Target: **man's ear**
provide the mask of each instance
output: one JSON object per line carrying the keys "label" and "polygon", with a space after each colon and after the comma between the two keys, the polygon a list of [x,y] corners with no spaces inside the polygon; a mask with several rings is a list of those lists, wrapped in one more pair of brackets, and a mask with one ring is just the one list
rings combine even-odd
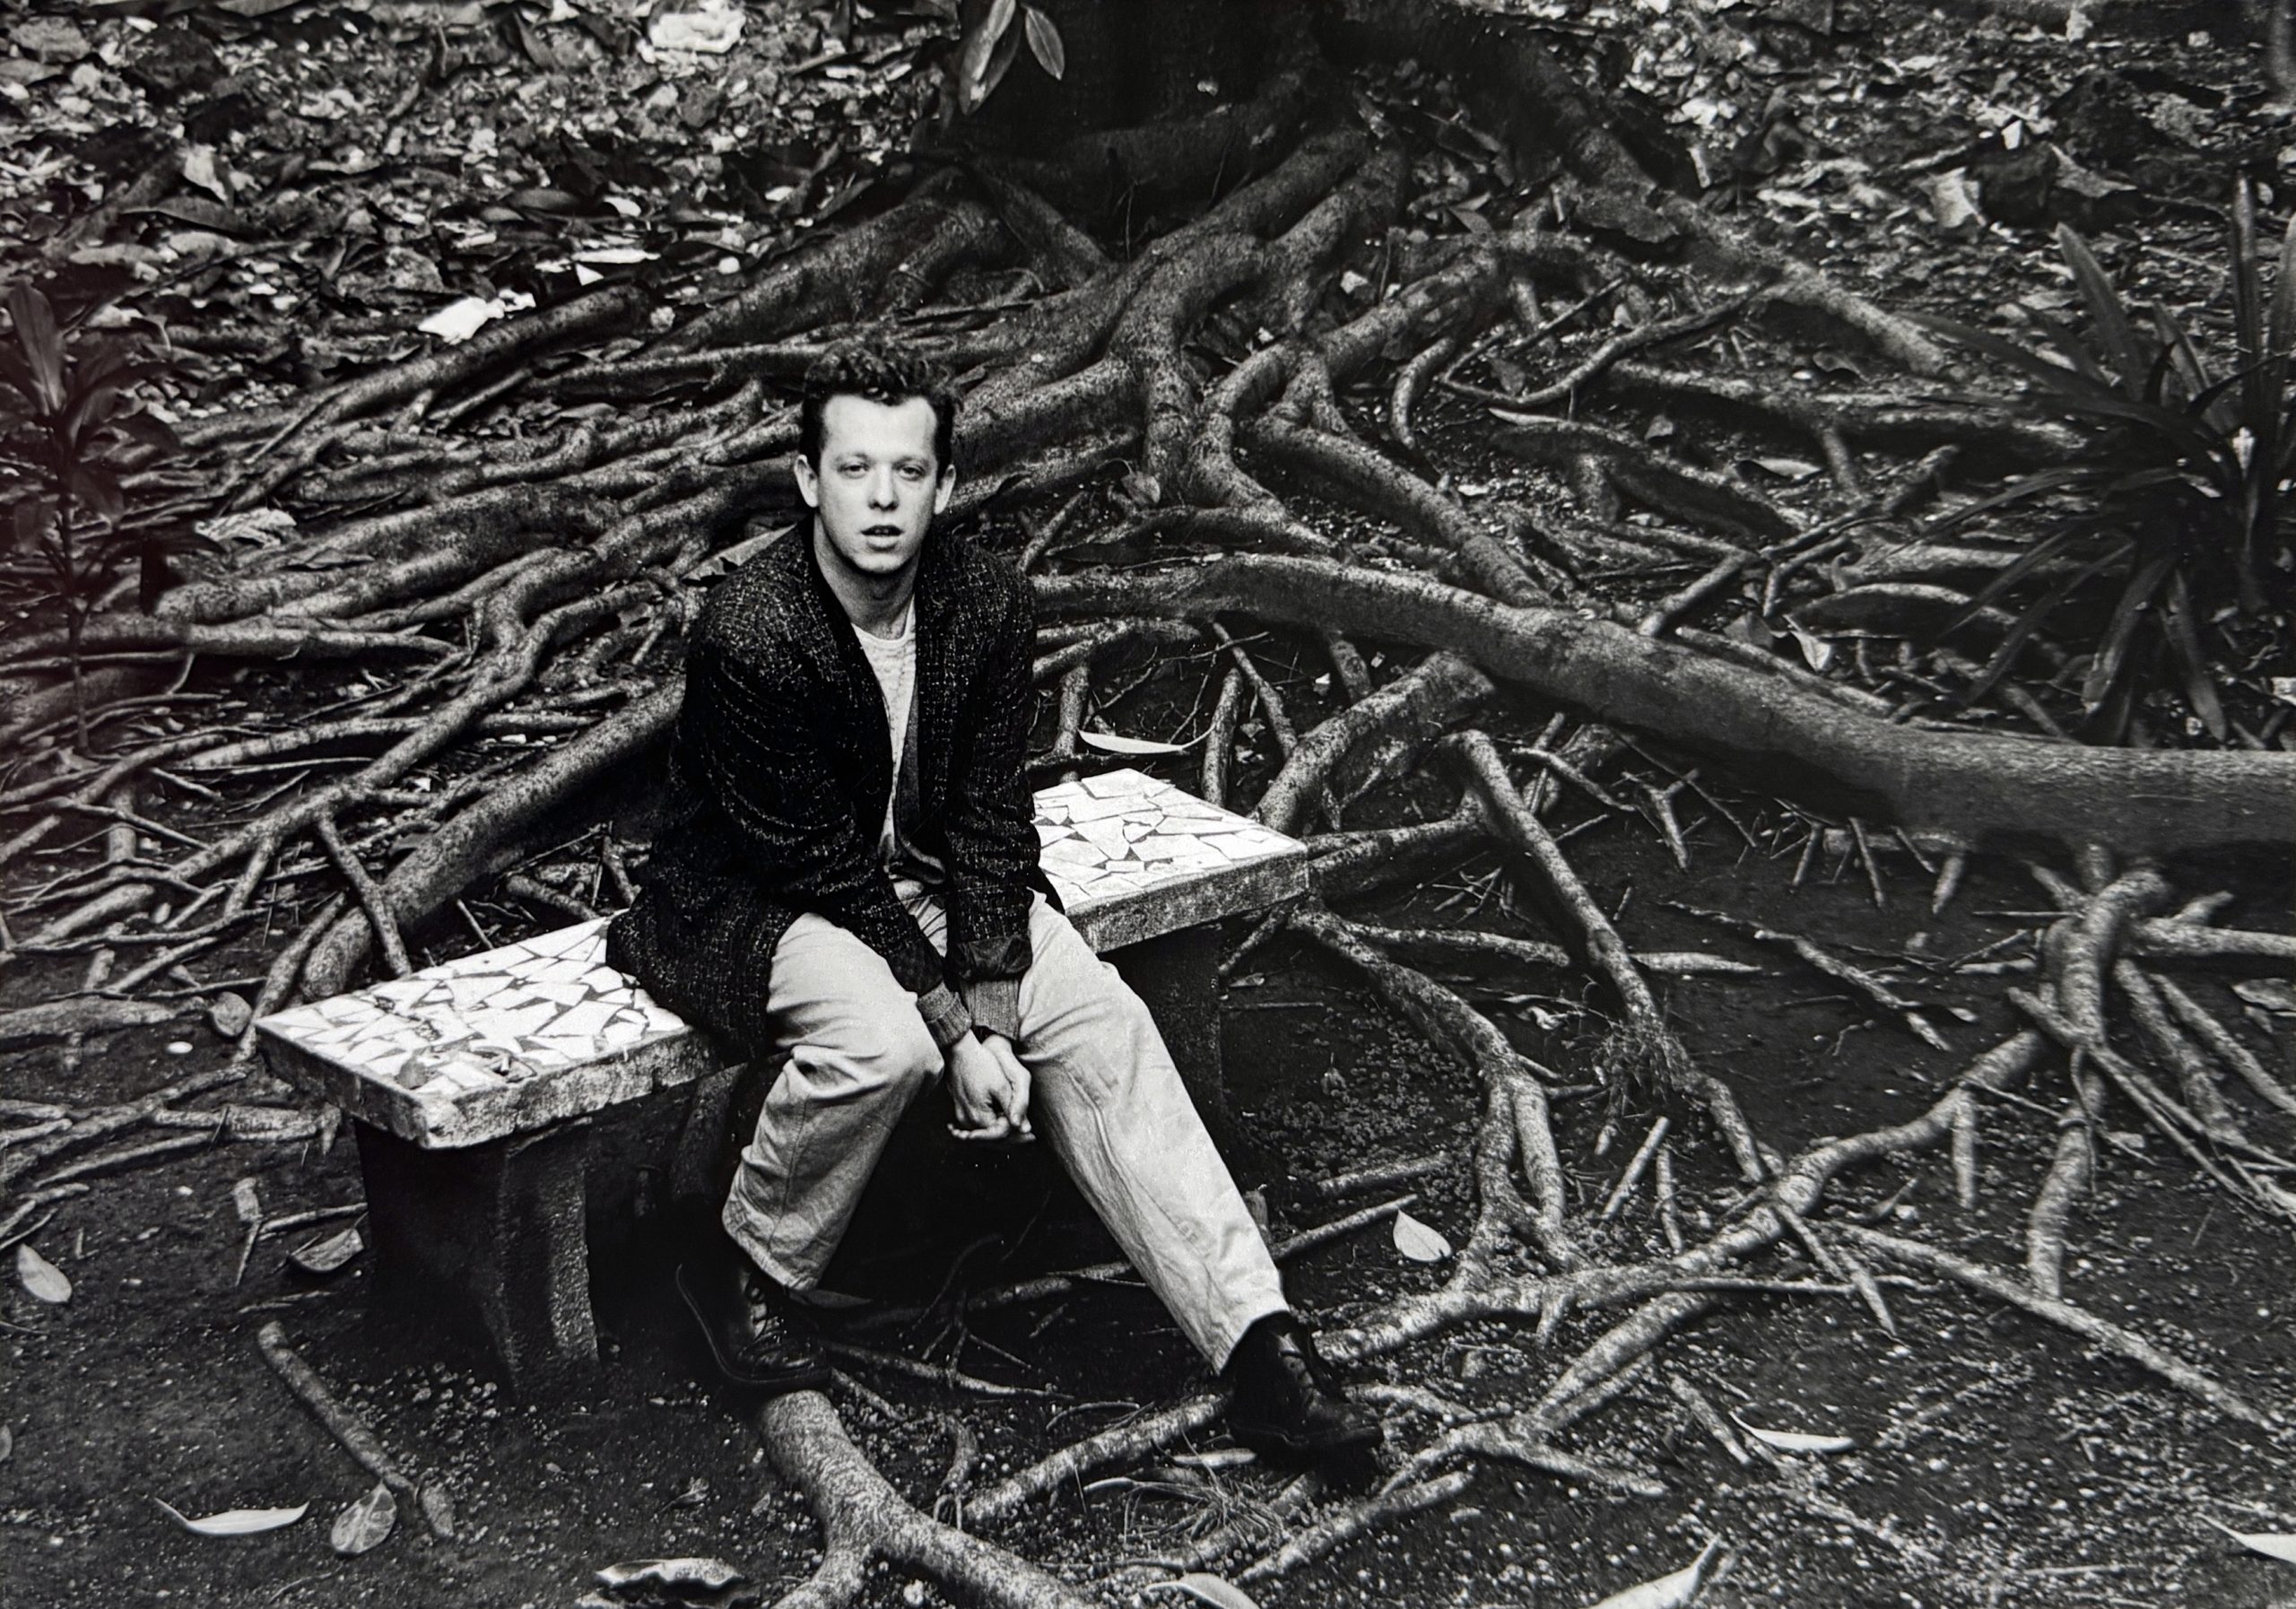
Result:
{"label": "man's ear", "polygon": [[944,512],[951,500],[957,479],[957,468],[952,465],[943,469],[939,474],[934,496],[933,509],[936,515]]}
{"label": "man's ear", "polygon": [[793,456],[792,465],[794,475],[802,499],[808,508],[818,509],[820,505],[819,482],[815,467],[801,449]]}

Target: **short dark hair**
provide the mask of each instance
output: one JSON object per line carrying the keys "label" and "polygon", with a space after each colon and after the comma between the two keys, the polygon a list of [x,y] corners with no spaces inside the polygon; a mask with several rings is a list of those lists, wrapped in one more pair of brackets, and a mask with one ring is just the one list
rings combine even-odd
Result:
{"label": "short dark hair", "polygon": [[934,448],[937,470],[946,472],[953,464],[953,436],[957,401],[944,371],[932,361],[906,348],[850,341],[830,345],[808,368],[804,378],[799,412],[799,450],[804,458],[818,467],[823,448],[823,415],[828,401],[834,396],[853,396],[884,406],[896,406],[913,398],[925,399],[935,413]]}

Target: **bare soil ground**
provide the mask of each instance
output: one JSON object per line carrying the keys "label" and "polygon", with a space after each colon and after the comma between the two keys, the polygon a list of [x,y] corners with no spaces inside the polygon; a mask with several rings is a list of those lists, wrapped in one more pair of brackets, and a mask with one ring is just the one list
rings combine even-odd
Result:
{"label": "bare soil ground", "polygon": [[[349,1142],[333,1148],[222,1146],[103,1183],[38,1237],[77,1286],[70,1306],[49,1309],[12,1289],[7,1345],[15,1455],[1,1469],[11,1603],[553,1605],[582,1597],[593,1570],[622,1559],[700,1554],[736,1561],[760,1587],[794,1584],[817,1560],[812,1521],[767,1471],[735,1408],[700,1389],[658,1268],[609,1267],[600,1289],[609,1364],[593,1390],[560,1403],[517,1402],[469,1346],[367,1305],[360,1265],[325,1283],[297,1274],[267,1241],[234,1284],[244,1231],[231,1207],[234,1180],[255,1177],[271,1214],[359,1199]],[[1712,1604],[2285,1605],[2288,1568],[2236,1549],[2206,1525],[2283,1529],[2292,1503],[2284,1438],[2246,1430],[2016,1312],[1927,1281],[1890,1287],[1895,1340],[1848,1294],[1740,1298],[1671,1349],[1665,1366],[1750,1426],[1853,1438],[1855,1451],[1738,1468],[1657,1381],[1644,1381],[1580,1451],[1660,1474],[1670,1492],[1656,1501],[1586,1492],[1531,1473],[1487,1473],[1457,1501],[1344,1550],[1262,1596],[1264,1604],[1578,1605],[1682,1564],[1710,1535],[1744,1550]],[[1231,1095],[1244,1125],[1301,1174],[1460,1149],[1474,1131],[1475,1086],[1326,961],[1281,946],[1236,980],[1227,1001]],[[2154,1139],[2132,1135],[2079,1217],[2067,1292],[2206,1368],[2260,1404],[2284,1403],[2296,1370],[2282,1234],[2238,1212]],[[1114,1291],[974,1320],[975,1344],[932,1354],[1031,1395],[993,1401],[856,1369],[907,1421],[841,1397],[864,1445],[909,1490],[931,1491],[949,1454],[935,1409],[961,1417],[979,1438],[986,1481],[1073,1434],[1200,1387],[1201,1367],[1143,1293]],[[1762,978],[1679,981],[1667,1000],[1781,1147],[1909,1116],[1961,1064],[1779,967]],[[1856,875],[1787,889],[1787,866],[1724,840],[1718,824],[1696,836],[1697,874],[1683,879],[1652,839],[1576,839],[1606,907],[1651,887],[1920,960],[1956,957],[2034,931],[2026,886],[1981,876],[1941,921],[1923,912],[1926,879],[1900,858],[1883,910]],[[1021,1551],[1082,1570],[1103,1565],[1112,1520],[1125,1556],[1149,1557],[1280,1491],[1280,1472],[1168,1463],[1064,1494],[1013,1529]],[[321,1526],[370,1483],[281,1387],[252,1340],[273,1318],[400,1458],[453,1491],[465,1537],[441,1544],[404,1518],[394,1541],[356,1561],[329,1553]],[[2031,1183],[2048,1161],[2035,1125],[2010,1114],[1984,1131],[1978,1206],[1960,1209],[1943,1158],[1862,1178],[1844,1206],[1992,1261],[2016,1261]],[[1398,1356],[1380,1372],[1472,1405],[1509,1400],[1533,1382],[1541,1351],[1520,1326],[1482,1326]],[[1405,1262],[1378,1229],[1315,1254],[1290,1273],[1295,1292],[1328,1326],[1442,1272]],[[1463,979],[1535,1056],[1565,1066],[1588,1030],[1576,978]],[[1594,1091],[1561,1104],[1557,1132],[1582,1203],[1606,1195],[1640,1126],[1603,1141],[1605,1102]],[[185,1536],[150,1504],[157,1496],[191,1512],[312,1502],[313,1516],[289,1531],[230,1542]],[[141,1034],[114,1040],[84,1075],[123,1097],[165,1081],[182,1063]],[[1097,1260],[1083,1224],[970,1262],[970,1280]],[[1680,913],[1647,909],[1644,941],[1774,960]],[[1469,883],[1400,900],[1381,918],[1444,920],[1492,889]],[[1740,1195],[1718,1169],[1677,1180],[1683,1213],[1701,1224]],[[1441,1177],[1413,1213],[1456,1236],[1466,1206]],[[1623,1246],[1658,1240],[1647,1192],[1615,1226]],[[1281,1229],[1335,1216],[1274,1184]],[[2276,876],[2225,919],[2271,920]],[[1824,1274],[1787,1256],[1762,1272],[1822,1284]],[[887,1578],[872,1603],[937,1602]],[[938,1325],[896,1339],[922,1356]]]}

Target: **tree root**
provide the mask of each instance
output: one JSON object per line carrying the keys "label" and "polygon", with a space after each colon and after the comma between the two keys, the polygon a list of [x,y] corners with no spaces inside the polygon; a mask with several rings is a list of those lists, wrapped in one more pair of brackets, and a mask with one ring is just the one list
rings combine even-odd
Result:
{"label": "tree root", "polygon": [[2171,980],[2155,976],[2152,980],[2175,1018],[2228,1066],[2238,1072],[2259,1098],[2283,1112],[2296,1117],[2296,1095],[2213,1015]]}
{"label": "tree root", "polygon": [[163,1109],[239,1079],[239,1071],[229,1067],[198,1072],[133,1101],[95,1112],[77,1119],[67,1128],[0,1154],[0,1189],[9,1189],[28,1172],[57,1156],[140,1125]]}
{"label": "tree root", "polygon": [[[572,743],[559,746],[509,786],[491,791],[481,804],[446,823],[397,865],[383,882],[382,890],[393,920],[404,924],[418,919],[441,906],[477,874],[492,865],[543,813],[592,781],[667,737],[682,700],[683,683],[673,682],[649,693]],[[340,992],[371,940],[374,927],[361,918],[339,923],[320,940],[303,971],[309,997],[320,998]]]}
{"label": "tree root", "polygon": [[1318,726],[1293,750],[1255,807],[1255,818],[1280,831],[1292,832],[1314,799],[1333,783],[1335,771],[1363,744],[1376,741],[1381,746],[1366,768],[1375,775],[1397,770],[1404,760],[1493,692],[1490,679],[1455,655],[1431,654],[1406,676],[1371,694]]}
{"label": "tree root", "polygon": [[1624,1013],[1624,1022],[1611,1033],[1595,1057],[1598,1076],[1618,1092],[1638,1087],[1681,1088],[1690,1073],[1690,1059],[1673,1032],[1617,931],[1585,889],[1552,837],[1526,804],[1487,735],[1471,731],[1450,742],[1450,750],[1463,760],[1498,831],[1536,868],[1545,891],[1562,911],[1591,962],[1610,986]]}
{"label": "tree root", "polygon": [[1159,578],[1079,578],[1039,580],[1039,604],[1050,617],[1092,612],[1204,619],[1224,611],[1451,649],[1492,674],[1586,710],[1595,718],[1750,767],[1765,767],[1775,783],[1853,803],[1857,813],[1975,844],[2023,839],[2112,843],[2131,853],[2166,853],[2280,839],[2296,811],[2296,761],[2274,753],[2102,749],[1897,726],[1851,714],[1787,683],[1617,625],[1561,611],[1510,607],[1439,583],[1296,558],[1248,555]]}
{"label": "tree root", "polygon": [[2028,1280],[2035,1291],[2048,1298],[2062,1298],[2062,1271],[2067,1228],[2074,1207],[2087,1192],[2093,1170],[2092,1147],[2085,1117],[2077,1103],[2069,1109],[2059,1132],[2051,1164],[2029,1213],[2026,1230]]}
{"label": "tree root", "polygon": [[973,1516],[983,1524],[995,1525],[1013,1516],[1024,1503],[1082,1480],[1095,1469],[1143,1457],[1211,1424],[1225,1408],[1223,1396],[1208,1393],[1151,1412],[1064,1448],[979,1493],[971,1505]]}
{"label": "tree root", "polygon": [[2126,1330],[2082,1309],[1941,1248],[1854,1224],[1836,1224],[1836,1232],[1884,1257],[1951,1277],[1997,1300],[2057,1325],[2150,1371],[2180,1389],[2240,1422],[2270,1430],[2279,1423],[2277,1415],[2262,1410],[2206,1374]]}
{"label": "tree root", "polygon": [[1314,857],[1313,870],[1318,888],[1327,900],[1361,893],[1398,879],[1414,877],[1418,867],[1431,856],[1460,848],[1485,836],[1482,807],[1471,796],[1448,818],[1402,827],[1324,835],[1305,840]]}
{"label": "tree root", "polygon": [[1798,526],[1773,506],[1725,477],[1673,459],[1631,437],[1596,424],[1494,409],[1500,426],[1490,434],[1492,444],[1535,465],[1567,468],[1583,460],[1597,464],[1606,479],[1639,502],[1702,528],[1718,526],[1740,533],[1754,543],[1781,542],[1798,535]]}
{"label": "tree root", "polygon": [[[1384,997],[1411,1018],[1429,1038],[1455,1055],[1484,1084],[1488,1127],[1495,1116],[1501,1128],[1512,1135],[1530,1195],[1523,1218],[1544,1254],[1560,1267],[1579,1266],[1587,1258],[1563,1224],[1568,1193],[1552,1132],[1541,1072],[1515,1051],[1495,1027],[1453,994],[1418,973],[1380,957],[1343,921],[1325,911],[1300,908],[1292,912],[1291,926],[1336,952],[1365,972]],[[1486,1200],[1486,1205],[1501,1211],[1500,1204]]]}
{"label": "tree root", "polygon": [[[1354,800],[1497,682],[1593,714],[1521,790],[1480,735],[1455,740],[1474,778],[1449,817],[1310,840],[1327,897],[1408,873],[1407,856],[1473,853],[1496,839],[1534,857],[1626,1005],[1628,1042],[1605,1054],[1654,1065],[1705,1109],[1751,1186],[1724,1228],[1686,1246],[1675,1211],[1669,1117],[1660,1116],[1598,1212],[1576,1213],[1539,1071],[1454,991],[1378,952],[1552,966],[1560,947],[1497,935],[1413,935],[1348,924],[1326,909],[1292,925],[1346,960],[1479,1079],[1483,1099],[1472,1162],[1474,1228],[1439,1290],[1400,1298],[1326,1339],[1338,1360],[1363,1360],[1484,1318],[1535,1323],[1543,1344],[1572,1316],[1626,1312],[1563,1363],[1543,1399],[1503,1421],[1467,1423],[1431,1392],[1393,1403],[1441,1428],[1405,1462],[1396,1490],[1326,1516],[1249,1569],[1267,1579],[1465,1486],[1496,1457],[1648,1494],[1656,1483],[1554,1444],[1652,1371],[1655,1349],[1731,1296],[1766,1292],[1861,1300],[1894,1333],[1869,1257],[1901,1257],[1892,1239],[1821,1215],[1822,1196],[1845,1168],[1950,1144],[1957,1187],[1974,1196],[1978,1097],[2007,1094],[2049,1042],[2021,1032],[1967,1069],[1923,1114],[1784,1160],[1764,1149],[1721,1082],[1692,1066],[1642,974],[1753,969],[1718,957],[1631,955],[1534,813],[1566,784],[1611,811],[1647,796],[1678,860],[1688,848],[1673,813],[1676,787],[1596,783],[1581,750],[1610,743],[1609,724],[1758,770],[1843,809],[1879,887],[1863,821],[1890,821],[1959,842],[2109,844],[2128,854],[2274,842],[2296,813],[2296,769],[2279,754],[2103,752],[1892,723],[1918,708],[1692,624],[1766,568],[1766,618],[1807,594],[1817,563],[1867,564],[1890,585],[1914,561],[1802,518],[1646,439],[1524,412],[1540,398],[1480,396],[1507,416],[1500,445],[1585,487],[1595,521],[1545,521],[1500,502],[1464,504],[1413,443],[1411,402],[1448,366],[1488,349],[1487,313],[1533,279],[1591,293],[1566,318],[1616,291],[1640,326],[1547,389],[1559,400],[1583,385],[1730,411],[1807,435],[1859,518],[1935,478],[1938,459],[1868,495],[1848,444],[1959,446],[2050,459],[2059,444],[1979,405],[1847,393],[1805,406],[1744,378],[1671,370],[1628,354],[1723,316],[1799,309],[1934,368],[1926,337],[1649,185],[1598,100],[1517,30],[1370,0],[1374,38],[1431,45],[1526,152],[1561,153],[1579,180],[1489,232],[1431,242],[1404,238],[1405,152],[1343,131],[1249,158],[1267,171],[1118,265],[1021,181],[1022,168],[922,186],[873,222],[771,265],[744,292],[636,354],[541,375],[533,359],[573,331],[518,320],[257,421],[272,439],[196,431],[227,496],[289,489],[305,525],[238,570],[175,590],[158,622],[105,626],[105,650],[219,654],[291,644],[430,660],[292,731],[193,734],[74,770],[59,748],[5,798],[44,813],[0,857],[52,844],[62,822],[95,816],[118,853],[92,868],[77,846],[30,901],[48,921],[26,949],[93,948],[87,987],[123,993],[306,879],[347,885],[282,949],[257,1011],[351,982],[377,939],[404,970],[402,925],[448,907],[520,857],[608,770],[638,758],[666,732],[681,693],[666,652],[700,587],[757,551],[786,507],[795,424],[763,382],[787,382],[819,344],[888,317],[976,381],[961,434],[967,515],[994,529],[1032,485],[1085,487],[1029,539],[1022,568],[1128,561],[1157,541],[1271,552],[1037,581],[1048,614],[1065,618],[1039,639],[1039,676],[1062,687],[1060,754],[1073,754],[1091,694],[1090,667],[1121,644],[1170,646],[1218,633],[1232,664],[1210,689],[1205,791],[1233,791],[1231,743],[1256,697],[1284,763],[1254,805],[1285,830]],[[2213,1015],[2128,959],[2296,956],[2296,940],[2152,915],[2166,884],[2142,868],[2096,894],[2063,884],[2050,969],[2079,1093],[2026,1226],[2032,1288],[1976,1268],[2057,1323],[2065,1218],[2092,1165],[2100,1067],[2219,1181],[2269,1202],[2204,1049],[2283,1111],[2296,1100]],[[997,1605],[1077,1604],[1077,1591],[920,1513],[880,1481],[821,1397],[784,1398],[760,1415],[760,1433],[825,1526],[821,1570],[786,1601],[843,1605],[862,1594],[872,1559],[930,1575],[956,1596]],[[975,1445],[961,1423],[943,1495],[975,1523],[996,1524],[1099,1467],[1172,1447],[1220,1412],[1217,1394],[1163,1406],[966,1497]],[[1291,624],[1330,643],[1350,708],[1295,737],[1282,693],[1226,631]],[[479,447],[466,428],[510,389],[665,402],[650,417]],[[139,1122],[190,1125],[162,1145],[234,1133],[234,1118],[44,1112],[0,1140],[0,1181]],[[938,309],[909,317],[959,264],[1022,260],[1061,289],[1022,308]],[[2181,1103],[2136,1066],[2103,1065],[2105,968],[2185,1083]],[[1736,283],[1720,291],[1546,231],[1570,210]],[[183,832],[123,785],[183,761],[218,824]],[[1381,527],[1327,534],[1254,477],[1298,474]],[[1388,396],[1402,462],[1353,436],[1341,387],[1370,378]],[[1210,126],[1144,135],[1168,172],[1232,155]],[[1374,690],[1352,639],[1437,650]],[[1303,1231],[1276,1249],[1287,1257],[1387,1219],[1409,1197]],[[1741,1265],[1793,1239],[1824,1279],[1763,1279]],[[975,1298],[972,1306],[1039,1299],[1122,1268],[1075,1270]],[[634,291],[573,303],[591,330],[635,326]],[[1193,1569],[1267,1539],[1240,1521],[1187,1552]],[[1665,1231],[1668,1250],[1624,1265],[1596,1263],[1578,1244],[1622,1248]],[[1327,263],[1342,251],[1375,287],[1327,300]],[[491,733],[573,734],[544,749],[470,752]],[[1909,656],[1897,669],[1920,699],[1948,660]],[[1619,522],[1622,492],[1695,531]],[[1591,591],[1607,566],[1634,570],[1640,602]],[[1654,316],[1648,290],[1718,309],[1685,319]],[[1654,1171],[1657,1226],[1622,1212]],[[1464,578],[1477,591],[1393,571],[1404,562]],[[323,448],[361,458],[349,471],[309,472]],[[572,900],[550,882],[510,884],[530,901]],[[1857,968],[1866,998],[1910,1010]],[[1097,552],[1067,533],[1123,527]],[[1314,1483],[1287,1490],[1283,1515],[1301,1513]]]}
{"label": "tree root", "polygon": [[1923,1013],[1918,1003],[1903,997],[1874,974],[1848,963],[1802,935],[1776,931],[1718,910],[1671,902],[1674,908],[1744,934],[1758,941],[1787,949],[1817,972],[1839,981],[1867,1003],[1897,1018],[1912,1034],[1935,1048],[1944,1050],[1951,1047]]}
{"label": "tree root", "polygon": [[323,1380],[291,1346],[281,1324],[267,1321],[257,1333],[258,1344],[267,1362],[310,1413],[358,1464],[398,1495],[414,1502],[435,1535],[450,1540],[456,1535],[452,1501],[443,1487],[416,1481],[394,1460],[362,1419],[341,1404]]}
{"label": "tree root", "polygon": [[93,999],[41,1004],[0,1012],[0,1049],[15,1049],[72,1035],[105,1033],[165,1023],[179,1014],[178,1009],[156,1003],[127,1000]]}
{"label": "tree root", "polygon": [[1444,1502],[1464,1492],[1474,1477],[1472,1469],[1452,1472],[1366,1500],[1300,1532],[1278,1550],[1239,1572],[1238,1582],[1247,1585],[1274,1579],[1318,1560],[1347,1542],[1399,1518]]}
{"label": "tree root", "polygon": [[[1561,969],[1580,964],[1569,950],[1552,944],[1473,930],[1436,928],[1396,929],[1353,922],[1350,927],[1359,936],[1382,947],[1413,951],[1425,956],[1492,961],[1508,964]],[[1700,952],[1645,952],[1631,955],[1638,970],[1676,976],[1760,976],[1763,970],[1752,964]]]}
{"label": "tree root", "polygon": [[930,1518],[905,1502],[848,1438],[835,1411],[819,1392],[803,1391],[775,1397],[758,1413],[758,1434],[775,1467],[804,1497],[824,1530],[824,1559],[811,1580],[779,1600],[779,1609],[840,1609],[858,1599],[868,1564],[876,1560],[927,1577],[962,1601],[997,1605],[999,1609],[1090,1609],[1091,1600],[1018,1556]]}
{"label": "tree root", "polygon": [[2158,1060],[2175,1073],[2186,1108],[2193,1113],[2203,1135],[2217,1143],[2245,1146],[2248,1141],[2215,1080],[2214,1074],[2205,1057],[2169,1015],[2162,997],[2145,973],[2126,959],[2116,961],[2112,974],[2128,1000],[2134,1018]]}

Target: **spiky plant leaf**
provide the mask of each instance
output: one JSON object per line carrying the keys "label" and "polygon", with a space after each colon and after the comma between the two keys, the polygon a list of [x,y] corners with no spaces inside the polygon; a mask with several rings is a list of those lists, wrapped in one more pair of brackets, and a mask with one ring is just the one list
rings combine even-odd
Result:
{"label": "spiky plant leaf", "polygon": [[2143,375],[2150,367],[2150,357],[2144,353],[2117,291],[2083,237],[2068,225],[2059,224],[2057,233],[2059,248],[2073,270],[2077,285],[2115,373],[2128,396],[2141,396]]}
{"label": "spiky plant leaf", "polygon": [[2185,385],[2187,394],[2196,396],[2215,386],[2202,357],[2187,331],[2164,305],[2156,301],[2150,307],[2157,333]]}
{"label": "spiky plant leaf", "polygon": [[[2018,659],[2027,644],[2039,634],[2056,611],[2083,586],[2110,566],[2109,558],[2097,561],[2073,575],[2062,579],[2020,613],[1972,685],[1962,695],[1964,702],[1974,703],[1987,696]],[[1972,613],[1979,606],[1974,599],[1967,613]]]}
{"label": "spiky plant leaf", "polygon": [[2111,388],[2099,378],[2045,359],[2019,344],[1996,334],[1942,316],[1915,313],[1907,316],[1921,326],[1991,356],[2014,369],[2051,394],[2075,392],[2111,395]]}
{"label": "spiky plant leaf", "polygon": [[2200,639],[2188,586],[2182,569],[2172,571],[2161,605],[2163,634],[2177,664],[2187,701],[2210,735],[2221,743],[2229,736],[2229,727]]}
{"label": "spiky plant leaf", "polygon": [[2113,614],[2084,678],[2082,695],[2084,706],[2093,714],[2103,705],[2109,691],[2121,685],[2140,623],[2173,569],[2174,554],[2158,552],[2144,558],[2129,578],[2115,604]]}

